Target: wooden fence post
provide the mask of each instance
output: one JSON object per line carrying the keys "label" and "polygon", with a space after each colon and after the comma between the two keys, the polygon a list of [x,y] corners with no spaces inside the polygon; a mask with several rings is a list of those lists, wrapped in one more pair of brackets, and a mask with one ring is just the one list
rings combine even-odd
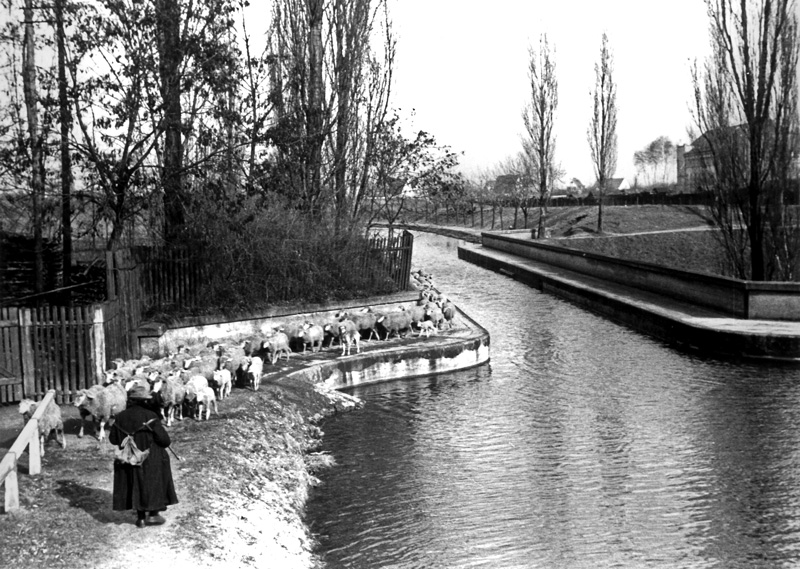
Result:
{"label": "wooden fence post", "polygon": [[107,298],[109,300],[114,300],[117,296],[117,287],[116,285],[117,267],[115,263],[115,256],[113,251],[106,251],[106,276]]}
{"label": "wooden fence post", "polygon": [[36,391],[36,383],[35,385],[36,373],[34,359],[32,319],[31,309],[25,308],[20,308],[18,314],[20,333],[20,348],[22,369],[23,387],[23,397],[34,398]]}
{"label": "wooden fence post", "polygon": [[102,305],[95,305],[92,323],[92,332],[91,339],[95,378],[97,383],[103,383],[105,376],[104,372],[106,368],[105,343],[104,326],[104,314]]}
{"label": "wooden fence post", "polygon": [[[35,418],[30,420],[37,426],[34,429],[35,436],[32,437],[28,446],[29,458],[29,475],[36,475],[41,473],[41,449],[38,424],[39,420]],[[62,432],[62,437],[64,436]]]}
{"label": "wooden fence post", "polygon": [[4,504],[6,513],[19,508],[19,489],[16,468],[16,454],[9,452],[6,456],[12,455],[11,458],[7,459],[13,462],[13,469],[8,472],[4,481],[5,489],[5,497]]}

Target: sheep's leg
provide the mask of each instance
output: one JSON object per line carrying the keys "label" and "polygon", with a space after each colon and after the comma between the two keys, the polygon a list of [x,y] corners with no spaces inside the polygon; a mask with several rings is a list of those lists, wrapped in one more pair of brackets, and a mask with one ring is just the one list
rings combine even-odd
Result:
{"label": "sheep's leg", "polygon": [[102,418],[100,421],[99,429],[99,433],[98,437],[100,442],[103,442],[105,438],[105,425],[106,421]]}
{"label": "sheep's leg", "polygon": [[78,438],[82,438],[84,435],[84,426],[86,419],[82,417],[81,420],[80,425],[80,429],[78,434]]}
{"label": "sheep's leg", "polygon": [[[61,438],[60,445],[61,443],[62,448],[66,449],[66,442],[64,430],[62,425],[61,429],[57,430],[56,433],[58,435],[59,431],[60,432]],[[58,440],[58,436],[57,435],[57,440]]]}
{"label": "sheep's leg", "polygon": [[45,448],[45,436],[44,434],[40,434],[39,440],[40,446],[40,457],[44,457],[45,453],[44,446]]}

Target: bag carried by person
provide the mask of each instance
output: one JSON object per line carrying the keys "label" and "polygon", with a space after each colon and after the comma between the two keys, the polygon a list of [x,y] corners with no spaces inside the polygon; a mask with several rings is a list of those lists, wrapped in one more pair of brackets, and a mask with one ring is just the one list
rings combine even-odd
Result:
{"label": "bag carried by person", "polygon": [[149,449],[143,451],[138,448],[135,442],[133,435],[145,428],[149,428],[149,424],[152,420],[144,424],[142,428],[138,429],[132,433],[128,433],[117,425],[114,426],[119,429],[126,436],[115,451],[115,462],[135,466],[141,466],[149,455]]}

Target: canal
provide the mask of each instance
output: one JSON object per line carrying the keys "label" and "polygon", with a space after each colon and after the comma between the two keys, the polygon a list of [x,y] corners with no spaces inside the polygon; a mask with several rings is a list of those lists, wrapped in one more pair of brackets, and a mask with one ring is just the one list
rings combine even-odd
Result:
{"label": "canal", "polygon": [[797,567],[800,561],[800,370],[795,366],[724,361],[685,353],[508,278],[457,260],[456,240],[427,234],[416,234],[414,265],[432,273],[437,287],[491,333],[491,362],[479,368],[437,376],[362,387],[351,392],[366,401],[364,410],[332,418],[323,424],[325,448],[338,464],[321,475],[322,483],[308,503],[307,516],[329,568],[560,568],[651,567],[714,568]]}

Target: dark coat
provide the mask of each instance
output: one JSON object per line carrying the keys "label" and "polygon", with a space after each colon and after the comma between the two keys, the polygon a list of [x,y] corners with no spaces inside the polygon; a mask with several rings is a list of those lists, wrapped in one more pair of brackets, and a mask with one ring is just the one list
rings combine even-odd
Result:
{"label": "dark coat", "polygon": [[[122,431],[133,434],[137,447],[141,450],[151,449],[149,455],[141,466],[133,466],[115,462],[114,467],[113,500],[113,510],[123,510],[162,511],[168,506],[178,503],[171,471],[170,459],[166,449],[171,443],[169,435],[161,423],[159,414],[150,408],[148,402],[129,400],[127,409],[118,414],[109,434],[109,442],[118,446],[126,436]],[[156,419],[148,427],[142,428],[143,424],[152,419]]]}

